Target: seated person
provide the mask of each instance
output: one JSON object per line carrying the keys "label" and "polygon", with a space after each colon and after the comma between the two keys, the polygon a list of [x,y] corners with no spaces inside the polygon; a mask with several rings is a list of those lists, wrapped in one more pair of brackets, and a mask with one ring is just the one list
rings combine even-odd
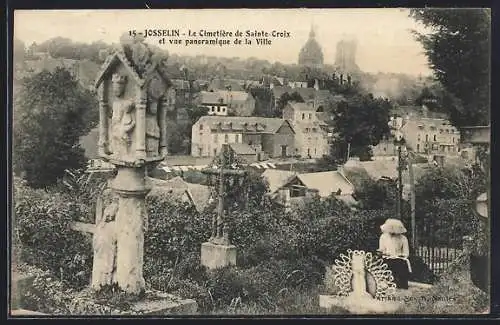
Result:
{"label": "seated person", "polygon": [[384,261],[392,272],[397,288],[408,289],[408,282],[411,271],[411,266],[408,259],[409,255],[409,247],[408,240],[404,234],[407,231],[403,224],[400,220],[390,218],[381,226],[382,234],[379,240],[379,247],[378,251],[382,254]]}

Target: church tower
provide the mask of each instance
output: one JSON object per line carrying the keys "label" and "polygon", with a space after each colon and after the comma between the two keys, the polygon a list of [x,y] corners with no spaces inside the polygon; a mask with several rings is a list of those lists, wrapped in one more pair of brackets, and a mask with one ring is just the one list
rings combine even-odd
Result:
{"label": "church tower", "polygon": [[318,42],[316,41],[315,36],[315,32],[312,26],[309,34],[309,38],[305,44],[302,48],[299,53],[298,63],[299,65],[315,67],[322,67],[324,60],[322,49]]}
{"label": "church tower", "polygon": [[356,57],[357,43],[354,38],[345,37],[337,43],[336,50],[335,66],[343,73],[356,73],[360,71],[359,67],[356,63]]}

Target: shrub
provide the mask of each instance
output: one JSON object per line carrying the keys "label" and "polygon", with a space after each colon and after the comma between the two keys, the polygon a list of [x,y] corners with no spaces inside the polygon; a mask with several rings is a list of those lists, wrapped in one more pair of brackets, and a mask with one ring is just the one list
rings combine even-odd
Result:
{"label": "shrub", "polygon": [[158,196],[149,196],[147,200],[149,223],[145,236],[145,264],[148,269],[147,272],[154,273],[150,266],[160,264],[168,268],[172,268],[176,261],[178,262],[181,257],[191,252],[199,252],[202,243],[208,239],[210,235],[210,220],[186,204],[180,204],[170,201],[168,197]]}
{"label": "shrub", "polygon": [[89,283],[92,264],[92,251],[89,235],[72,230],[69,226],[71,222],[88,213],[89,209],[85,204],[80,203],[70,196],[58,193],[48,193],[42,190],[33,190],[18,183],[14,192],[14,224],[23,248],[19,255],[22,261],[50,271],[61,280],[76,287],[83,287]]}

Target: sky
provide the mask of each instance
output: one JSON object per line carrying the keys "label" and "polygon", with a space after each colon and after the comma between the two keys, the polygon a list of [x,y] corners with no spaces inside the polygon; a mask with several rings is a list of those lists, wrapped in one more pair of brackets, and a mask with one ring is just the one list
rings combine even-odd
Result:
{"label": "sky", "polygon": [[121,35],[131,30],[142,31],[146,29],[179,30],[182,36],[178,37],[183,42],[190,30],[194,32],[224,30],[234,32],[238,30],[266,31],[270,33],[274,30],[289,32],[290,38],[271,38],[271,45],[258,46],[254,37],[252,45],[232,45],[228,46],[168,44],[171,37],[167,37],[165,46],[159,44],[159,37],[150,38],[146,40],[163,48],[172,53],[187,55],[207,55],[244,58],[253,57],[286,64],[297,63],[299,51],[307,40],[313,25],[317,39],[323,50],[325,64],[333,64],[335,60],[336,45],[339,40],[346,38],[353,38],[357,40],[356,62],[363,71],[373,73],[381,72],[400,73],[415,75],[427,75],[431,73],[422,47],[411,34],[411,30],[426,31],[423,27],[408,17],[408,10],[395,8],[344,9],[238,9],[154,10],[150,9],[138,10],[16,10],[14,14],[14,37],[20,39],[28,45],[34,42],[38,43],[54,37],[65,37],[77,42],[91,42],[101,40],[107,43],[117,43]]}

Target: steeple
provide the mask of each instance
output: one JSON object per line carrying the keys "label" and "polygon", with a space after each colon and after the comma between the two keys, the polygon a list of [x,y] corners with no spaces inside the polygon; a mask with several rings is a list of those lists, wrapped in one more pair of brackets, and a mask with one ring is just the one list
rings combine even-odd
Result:
{"label": "steeple", "polygon": [[307,41],[299,53],[299,57],[298,61],[299,65],[312,66],[319,67],[323,65],[323,55],[321,47],[318,43],[315,38],[315,33],[314,26],[312,23],[311,27],[308,40]]}
{"label": "steeple", "polygon": [[315,38],[315,33],[313,24],[311,24],[311,29],[309,34],[309,38],[311,39]]}

